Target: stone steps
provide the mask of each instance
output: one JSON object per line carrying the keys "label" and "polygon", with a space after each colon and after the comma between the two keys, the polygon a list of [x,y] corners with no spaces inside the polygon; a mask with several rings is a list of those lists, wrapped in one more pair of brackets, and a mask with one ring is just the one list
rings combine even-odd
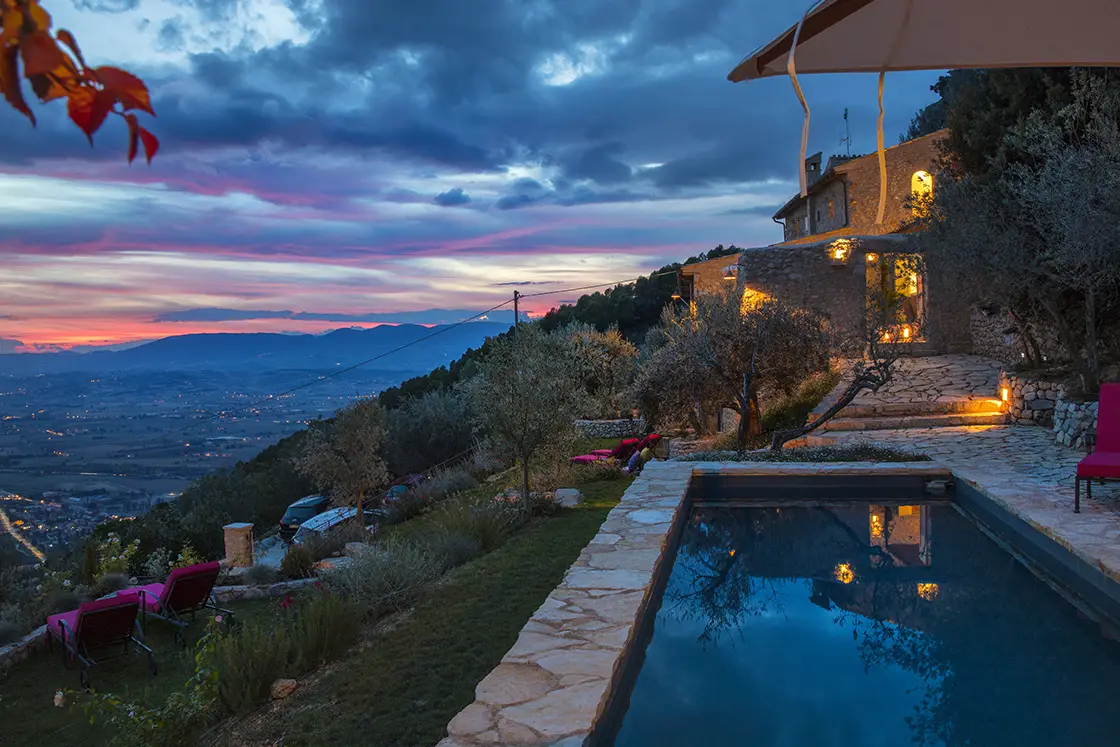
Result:
{"label": "stone steps", "polygon": [[890,416],[860,417],[836,417],[819,427],[821,431],[852,431],[875,430],[992,425],[1004,425],[1007,421],[1006,413],[990,412],[967,412]]}
{"label": "stone steps", "polygon": [[943,397],[936,400],[900,403],[850,404],[839,412],[837,417],[846,418],[887,417],[898,417],[952,414],[992,414],[1000,412],[1000,400],[993,398],[989,399],[975,398]]}

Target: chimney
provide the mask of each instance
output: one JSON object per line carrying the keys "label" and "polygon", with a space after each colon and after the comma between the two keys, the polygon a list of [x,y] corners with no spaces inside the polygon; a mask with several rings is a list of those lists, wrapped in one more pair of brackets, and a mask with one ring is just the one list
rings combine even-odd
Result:
{"label": "chimney", "polygon": [[805,159],[805,166],[806,183],[811,184],[821,177],[822,152],[819,152]]}

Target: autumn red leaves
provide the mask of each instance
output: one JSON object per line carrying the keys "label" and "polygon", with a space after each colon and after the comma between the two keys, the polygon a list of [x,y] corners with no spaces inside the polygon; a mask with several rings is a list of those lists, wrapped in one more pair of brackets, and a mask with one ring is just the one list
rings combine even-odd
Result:
{"label": "autumn red leaves", "polygon": [[128,129],[128,159],[131,164],[142,147],[149,164],[159,147],[159,140],[140,124],[134,112],[141,111],[154,116],[148,89],[139,78],[119,68],[107,66],[88,68],[73,34],[65,30],[51,31],[51,17],[40,5],[39,0],[0,0],[0,92],[8,103],[35,124],[35,116],[25,101],[21,76],[26,79],[35,95],[44,103],[65,98],[70,118],[88,137],[92,146],[93,137],[110,114],[123,117]]}

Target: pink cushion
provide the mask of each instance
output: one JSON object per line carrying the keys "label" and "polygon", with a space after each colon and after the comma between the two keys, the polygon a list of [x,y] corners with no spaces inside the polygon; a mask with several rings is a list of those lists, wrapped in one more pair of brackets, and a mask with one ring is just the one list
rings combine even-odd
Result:
{"label": "pink cushion", "polygon": [[1097,451],[1084,458],[1077,466],[1077,476],[1083,478],[1120,478],[1120,452],[1102,451]]}
{"label": "pink cushion", "polygon": [[159,601],[162,597],[165,585],[161,583],[153,583],[144,586],[136,587],[130,590],[138,593],[143,590],[144,594],[140,594],[141,604],[147,611],[158,612],[160,608]]}
{"label": "pink cushion", "polygon": [[[48,616],[47,621],[48,630],[60,638],[75,631],[79,612],[76,610],[71,611]],[[62,621],[65,621],[69,629],[68,633],[64,634],[62,626]]]}
{"label": "pink cushion", "polygon": [[[69,639],[69,634],[82,635],[79,629],[81,616],[120,606],[124,602],[138,603],[137,592],[134,588],[121,591],[110,597],[81,603],[78,609],[50,616],[47,619],[48,630],[52,632],[60,638]],[[64,634],[62,626],[63,621],[69,628],[69,632]]]}
{"label": "pink cushion", "polygon": [[569,460],[573,464],[589,464],[606,460],[606,458],[593,454],[589,454],[587,455],[582,455],[573,457]]}
{"label": "pink cushion", "polygon": [[1101,384],[1098,408],[1098,418],[1096,436],[1096,449],[1105,452],[1120,452],[1120,381]]}
{"label": "pink cushion", "polygon": [[597,449],[590,452],[591,455],[609,457],[614,455],[614,449]]}

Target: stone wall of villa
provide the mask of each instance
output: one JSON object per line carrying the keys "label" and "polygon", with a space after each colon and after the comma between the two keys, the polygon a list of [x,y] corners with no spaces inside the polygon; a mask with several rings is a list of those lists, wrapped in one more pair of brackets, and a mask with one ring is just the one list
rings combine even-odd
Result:
{"label": "stone wall of villa", "polygon": [[1098,402],[1085,402],[1081,403],[1069,401],[1059,400],[1056,404],[1053,417],[1053,429],[1057,442],[1068,447],[1085,449],[1085,436],[1095,433],[1097,421]]}
{"label": "stone wall of villa", "polygon": [[575,424],[578,431],[584,438],[618,438],[639,437],[645,434],[645,423],[644,418],[639,418],[604,420],[577,420]]}
{"label": "stone wall of villa", "polygon": [[[1006,364],[1014,364],[1022,361],[1024,354],[1018,335],[1014,330],[1015,324],[1005,311],[993,309],[986,309],[978,306],[971,309],[969,324],[972,353],[1000,361]],[[1062,354],[1061,346],[1053,330],[1035,325],[1031,325],[1031,332],[1037,343],[1044,358],[1060,358]]]}
{"label": "stone wall of villa", "polygon": [[[1004,400],[1010,421],[1017,424],[1028,425],[1051,426],[1053,422],[1053,412],[1059,398],[1064,397],[1064,389],[1059,383],[1029,379],[1004,371],[1000,375],[999,390],[1000,398]],[[1006,397],[1002,394],[1006,391]]]}
{"label": "stone wall of villa", "polygon": [[[853,244],[850,257],[844,264],[834,264],[830,254],[830,242],[779,245],[745,250],[739,260],[739,290],[745,294],[755,292],[778,298],[794,305],[815,310],[827,317],[838,335],[851,341],[847,354],[862,355],[868,280],[867,254],[907,253],[914,250],[911,240],[904,236],[895,235],[888,237],[863,237]],[[971,346],[967,308],[950,297],[940,295],[943,286],[938,278],[927,278],[926,287],[927,304],[926,333],[928,352],[949,353],[966,353]]]}

